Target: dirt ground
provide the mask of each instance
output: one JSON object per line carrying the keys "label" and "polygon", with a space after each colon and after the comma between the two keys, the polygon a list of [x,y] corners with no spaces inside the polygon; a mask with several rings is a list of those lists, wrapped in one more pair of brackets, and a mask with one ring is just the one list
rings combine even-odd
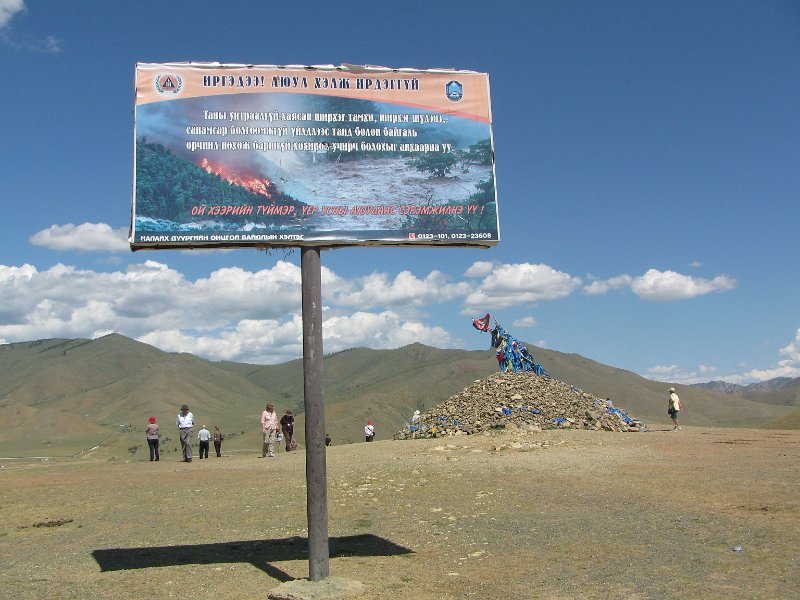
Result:
{"label": "dirt ground", "polygon": [[[644,433],[560,431],[332,446],[328,451],[328,494],[331,576],[361,581],[370,588],[365,598],[451,599],[618,598],[797,598],[800,585],[800,432],[685,427],[678,433],[664,428]],[[307,577],[304,453],[280,453],[275,460],[263,459],[254,451],[184,464],[172,457],[154,464],[147,461],[4,463],[0,475],[0,580],[5,597],[24,599],[75,598],[266,598],[269,590],[286,580]]]}

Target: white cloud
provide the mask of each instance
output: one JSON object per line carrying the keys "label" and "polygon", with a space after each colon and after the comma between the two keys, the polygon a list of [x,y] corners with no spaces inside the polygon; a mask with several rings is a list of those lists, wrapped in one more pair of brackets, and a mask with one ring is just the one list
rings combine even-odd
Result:
{"label": "white cloud", "polygon": [[527,316],[513,321],[512,326],[519,328],[531,328],[537,326],[537,320],[531,316]]}
{"label": "white cloud", "polygon": [[702,262],[696,260],[689,263],[689,266],[693,268],[698,268],[702,267]]}
{"label": "white cloud", "polygon": [[656,376],[669,376],[680,371],[679,367],[676,365],[661,365],[659,366],[652,367],[647,370],[649,375]]}
{"label": "white cloud", "polygon": [[495,263],[490,261],[477,261],[470,266],[465,273],[465,276],[472,277],[484,277],[490,274],[495,267]]}
{"label": "white cloud", "polygon": [[713,292],[729,291],[735,288],[737,284],[736,280],[723,275],[718,276],[710,280],[683,275],[672,271],[660,271],[656,269],[650,269],[642,276],[636,278],[630,283],[631,290],[643,300],[662,302],[668,302],[688,299]]}
{"label": "white cloud", "polygon": [[[298,312],[301,302],[301,276],[299,266],[280,260],[272,268],[253,272],[238,268],[220,269],[192,282],[179,272],[159,262],[149,260],[120,271],[103,273],[60,264],[41,272],[29,264],[18,267],[0,266],[0,339],[4,343],[58,337],[96,337],[115,331],[169,351],[189,352],[215,360],[234,360],[266,364],[284,362],[302,355],[302,322]],[[325,352],[332,352],[360,345],[375,348],[394,348],[418,341],[441,347],[454,347],[455,342],[445,330],[388,310],[382,312],[352,311],[339,306],[326,312],[323,324]],[[363,295],[369,282],[344,280],[328,269],[323,269],[323,280],[329,282],[335,306],[336,290],[358,288]],[[385,302],[396,302],[399,295],[409,302],[415,302],[400,279],[399,290],[385,292]]]}
{"label": "white cloud", "polygon": [[471,287],[465,283],[450,283],[450,277],[439,271],[433,271],[422,280],[408,271],[402,271],[391,280],[386,273],[375,273],[359,279],[348,289],[344,288],[333,294],[337,303],[346,306],[365,308],[395,306],[400,305],[406,307],[420,307],[433,302],[447,301],[466,294]]}
{"label": "white cloud", "polygon": [[[140,336],[139,340],[170,352],[187,352],[213,360],[228,360],[248,362],[258,364],[278,364],[300,357],[302,353],[302,320],[299,314],[293,314],[288,321],[282,322],[275,320],[242,320],[232,329],[214,333],[194,335],[177,329],[156,331]],[[323,319],[323,346],[326,354],[360,346],[376,349],[396,348],[416,342],[439,347],[453,347],[453,341],[445,330],[439,327],[430,328],[422,322],[405,320],[393,312],[370,313],[361,311],[348,316],[337,316]]]}
{"label": "white cloud", "polygon": [[[798,329],[792,342],[779,350],[779,355],[785,357],[774,366],[763,369],[752,369],[739,374],[716,376],[718,368],[700,364],[696,371],[686,371],[675,365],[654,367],[647,370],[645,377],[652,379],[666,380],[686,384],[703,383],[713,379],[741,385],[765,381],[779,377],[794,378],[800,377],[800,329]],[[744,364],[738,367],[745,368]]]}
{"label": "white cloud", "polygon": [[697,370],[687,370],[682,368],[677,365],[663,365],[649,368],[643,377],[654,380],[688,385],[707,382],[711,379],[721,379],[718,377],[714,377],[715,368],[704,365],[699,365]]}
{"label": "white cloud", "polygon": [[800,327],[796,333],[794,340],[785,347],[780,350],[780,355],[786,356],[787,360],[797,365],[800,365]]}
{"label": "white cloud", "polygon": [[785,357],[781,360],[773,367],[765,369],[754,369],[745,373],[742,378],[747,381],[765,381],[779,377],[795,378],[800,377],[800,329],[798,329],[792,342],[779,350],[779,355]]}
{"label": "white cloud", "polygon": [[724,275],[717,276],[712,280],[698,278],[677,273],[673,271],[660,271],[656,269],[650,269],[643,275],[635,278],[625,274],[608,279],[595,279],[589,284],[583,287],[583,291],[588,295],[604,295],[611,291],[629,289],[643,300],[661,302],[669,302],[689,299],[710,293],[728,291],[734,289],[737,284],[736,280]]}
{"label": "white cloud", "polygon": [[78,269],[60,264],[41,272],[28,265],[21,267],[0,266],[0,297],[6,299],[0,306],[0,336],[18,341],[54,337],[92,337],[96,330],[113,330],[135,337],[157,330],[186,329],[210,330],[230,326],[241,319],[278,319],[300,306],[300,271],[296,266],[280,261],[272,269],[250,272],[235,268],[215,271],[207,278],[189,281],[180,273],[160,263],[148,260],[122,271],[106,273]]}
{"label": "white cloud", "polygon": [[633,278],[624,274],[619,276],[604,280],[598,279],[594,280],[591,284],[584,286],[583,290],[588,295],[603,295],[609,292],[627,288],[631,285]]}
{"label": "white cloud", "polygon": [[61,47],[60,40],[52,36],[46,36],[41,39],[36,39],[25,36],[19,36],[12,32],[11,23],[15,16],[27,10],[23,0],[0,0],[0,42],[17,49],[29,50],[35,52],[58,53],[61,51]]}
{"label": "white cloud", "polygon": [[[568,296],[581,285],[581,280],[566,273],[558,271],[547,265],[539,264],[522,263],[512,264],[494,265],[489,273],[482,279],[477,288],[466,297],[464,307],[464,314],[488,310],[496,310],[520,305],[533,304],[540,301],[559,299]],[[484,263],[475,263],[469,272],[484,272]]]}
{"label": "white cloud", "polygon": [[210,334],[192,334],[175,329],[150,332],[138,338],[142,342],[147,343],[169,352],[187,352],[212,360],[226,360],[247,362],[257,364],[279,364],[299,357],[302,353],[302,321],[299,315],[292,315],[290,320],[282,323],[275,320],[242,320],[232,329]]}
{"label": "white cloud", "polygon": [[0,28],[7,26],[8,24],[15,15],[25,9],[24,0],[0,0]]}
{"label": "white cloud", "polygon": [[453,346],[453,341],[448,332],[440,327],[430,327],[419,321],[405,320],[394,311],[385,311],[378,313],[371,313],[359,311],[349,316],[334,317],[323,320],[324,349],[326,353],[361,346],[386,349],[396,348],[416,342],[420,342],[430,346],[446,348]]}
{"label": "white cloud", "polygon": [[77,226],[71,223],[63,225],[53,225],[49,228],[38,232],[29,238],[30,243],[60,251],[71,251],[80,253],[93,252],[109,252],[113,253],[130,252],[127,229],[123,228],[113,229],[108,225],[103,223],[84,223]]}

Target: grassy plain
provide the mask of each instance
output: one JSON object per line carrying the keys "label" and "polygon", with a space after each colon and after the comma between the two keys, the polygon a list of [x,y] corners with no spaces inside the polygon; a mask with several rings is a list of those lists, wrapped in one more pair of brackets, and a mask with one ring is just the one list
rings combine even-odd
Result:
{"label": "grassy plain", "polygon": [[[643,434],[551,430],[525,435],[509,432],[499,435],[334,446],[328,449],[328,493],[331,575],[363,582],[370,588],[365,598],[451,599],[472,598],[627,598],[789,598],[800,588],[800,431],[692,428],[673,433],[665,426]],[[283,580],[307,577],[304,453],[280,453],[276,460],[260,459],[254,446],[220,458],[182,463],[174,452],[152,464],[140,453],[102,461],[95,456],[45,461],[4,461],[0,473],[0,581],[6,597],[23,599],[176,597],[262,599]]]}

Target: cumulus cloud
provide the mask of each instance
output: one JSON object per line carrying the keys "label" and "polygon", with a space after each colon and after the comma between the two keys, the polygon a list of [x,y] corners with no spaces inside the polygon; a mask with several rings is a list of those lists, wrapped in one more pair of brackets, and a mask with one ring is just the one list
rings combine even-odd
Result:
{"label": "cumulus cloud", "polygon": [[14,16],[25,9],[24,0],[0,0],[0,28],[6,27]]}
{"label": "cumulus cloud", "polygon": [[780,350],[780,355],[787,357],[787,360],[797,365],[800,365],[800,327],[796,333],[794,340],[785,347]]}
{"label": "cumulus cloud", "polygon": [[29,265],[21,267],[0,266],[0,296],[6,299],[0,306],[0,334],[4,339],[27,340],[49,337],[95,337],[95,332],[112,330],[136,337],[152,331],[178,329],[216,329],[245,318],[278,319],[300,305],[300,276],[299,267],[280,261],[273,268],[254,272],[237,269],[221,269],[204,278],[190,281],[177,271],[157,262],[148,260],[144,263],[130,266],[127,270],[104,273],[58,264],[42,272]]}
{"label": "cumulus cloud", "polygon": [[47,36],[41,39],[36,39],[18,35],[12,32],[11,27],[11,21],[17,15],[27,10],[23,0],[0,0],[0,42],[4,43],[14,48],[38,52],[57,53],[61,51],[61,45],[59,40],[52,36]]}
{"label": "cumulus cloud", "polygon": [[675,365],[654,367],[647,370],[645,377],[652,379],[666,380],[686,384],[702,383],[711,380],[718,380],[730,383],[743,385],[766,381],[779,377],[794,378],[800,377],[800,329],[798,329],[792,342],[779,350],[779,356],[784,357],[774,366],[762,369],[751,369],[738,374],[724,375],[717,375],[718,368],[702,364],[695,370],[685,370]]}
{"label": "cumulus cloud", "polygon": [[516,320],[512,323],[514,327],[521,328],[531,328],[537,325],[537,320],[531,316],[527,316]]}
{"label": "cumulus cloud", "polygon": [[749,381],[765,381],[779,377],[795,378],[800,377],[800,328],[796,333],[793,341],[779,351],[780,356],[785,357],[774,366],[766,369],[754,369],[745,373],[742,377]]}
{"label": "cumulus cloud", "polygon": [[[0,266],[0,338],[4,343],[58,337],[96,337],[115,331],[169,351],[192,353],[215,360],[233,360],[266,364],[284,362],[302,355],[302,322],[298,310],[301,304],[301,274],[299,266],[280,260],[271,268],[253,272],[238,268],[224,268],[192,281],[176,270],[156,261],[149,260],[120,271],[105,273],[59,264],[41,272],[32,265]],[[358,297],[373,303],[418,302],[406,284],[406,275],[397,278],[380,293],[370,292],[373,278],[346,280],[323,268],[323,281],[329,283],[330,291],[323,291],[327,301],[336,307],[325,311],[323,324],[325,351],[330,352],[361,345],[373,348],[394,348],[418,341],[450,348],[456,344],[447,331],[389,310],[369,311],[363,306],[353,314],[349,304],[338,303],[336,297],[341,292],[347,303]],[[442,280],[434,273],[428,278],[411,280],[422,284],[421,297],[437,299],[426,288]]]}
{"label": "cumulus cloud", "polygon": [[374,273],[355,281],[350,289],[342,288],[339,292],[334,294],[337,303],[344,306],[367,308],[392,306],[419,307],[434,302],[441,302],[465,295],[471,286],[465,283],[451,283],[450,277],[439,271],[434,270],[422,280],[408,271],[402,271],[392,279],[385,273]]}
{"label": "cumulus cloud", "polygon": [[112,229],[109,225],[101,223],[86,223],[75,225],[70,223],[63,225],[53,225],[49,228],[38,232],[29,238],[31,244],[41,246],[60,251],[69,251],[81,253],[94,252],[109,252],[113,253],[130,252],[130,248],[127,237],[128,233],[126,228]]}
{"label": "cumulus cloud", "polygon": [[285,322],[270,319],[262,320],[240,320],[233,329],[210,333],[191,333],[175,329],[150,332],[137,338],[141,341],[169,352],[187,352],[212,360],[224,360],[239,361],[257,364],[279,364],[302,356],[302,321],[300,316],[295,314]]}
{"label": "cumulus cloud", "polygon": [[532,304],[542,301],[559,299],[568,296],[582,284],[580,279],[554,269],[548,265],[528,263],[493,265],[489,272],[486,268],[486,263],[475,263],[466,273],[471,276],[476,276],[479,272],[483,278],[475,289],[464,300],[464,312],[469,313],[488,309],[497,310],[520,305]]}
{"label": "cumulus cloud", "polygon": [[630,285],[632,291],[643,300],[662,302],[668,302],[688,299],[714,292],[722,292],[734,289],[737,284],[736,280],[721,274],[712,280],[703,279],[680,274],[672,271],[660,271],[656,269],[650,269],[642,276],[635,278]]}
{"label": "cumulus cloud", "polygon": [[684,275],[670,270],[662,271],[655,269],[650,269],[643,276],[635,277],[625,274],[608,279],[594,279],[582,289],[588,295],[603,295],[613,291],[629,289],[643,300],[658,302],[669,302],[689,299],[714,292],[722,292],[735,289],[738,281],[725,275],[720,275],[711,280]]}
{"label": "cumulus cloud", "polygon": [[431,327],[419,321],[404,319],[394,311],[375,313],[359,311],[351,315],[328,318],[323,320],[323,329],[325,352],[333,352],[359,346],[387,349],[400,347],[415,342],[420,342],[439,347],[453,347],[453,341],[448,332],[440,327]]}
{"label": "cumulus cloud", "polygon": [[465,273],[466,276],[471,277],[484,277],[490,274],[495,267],[495,263],[491,261],[477,261],[470,266]]}
{"label": "cumulus cloud", "polygon": [[649,375],[656,377],[672,376],[676,373],[680,372],[680,368],[676,365],[660,365],[649,368],[647,371]]}
{"label": "cumulus cloud", "polygon": [[600,279],[593,280],[589,285],[584,286],[583,291],[588,295],[602,295],[606,294],[610,291],[615,291],[628,288],[634,279],[628,275],[621,275],[619,276],[604,280]]}
{"label": "cumulus cloud", "polygon": [[682,368],[677,365],[663,365],[650,368],[643,376],[650,379],[688,385],[707,382],[712,379],[720,379],[714,376],[716,368],[705,365],[698,365],[697,369],[686,369]]}

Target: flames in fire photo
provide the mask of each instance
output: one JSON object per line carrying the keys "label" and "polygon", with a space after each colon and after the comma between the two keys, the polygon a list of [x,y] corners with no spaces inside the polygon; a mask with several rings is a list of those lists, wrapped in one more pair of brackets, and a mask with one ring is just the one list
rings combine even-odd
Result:
{"label": "flames in fire photo", "polygon": [[230,169],[223,165],[214,164],[206,158],[203,158],[198,165],[209,173],[217,175],[232,184],[240,186],[256,194],[271,198],[270,187],[271,182],[268,178],[242,174],[232,172]]}

